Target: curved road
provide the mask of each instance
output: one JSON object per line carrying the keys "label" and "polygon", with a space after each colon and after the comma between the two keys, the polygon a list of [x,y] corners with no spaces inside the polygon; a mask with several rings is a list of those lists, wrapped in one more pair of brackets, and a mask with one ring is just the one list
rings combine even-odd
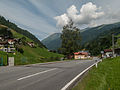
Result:
{"label": "curved road", "polygon": [[76,60],[72,61],[66,61],[50,63],[38,64],[24,66],[6,67],[0,67],[0,90],[60,90],[69,82],[81,72],[94,63],[95,63],[95,60]]}

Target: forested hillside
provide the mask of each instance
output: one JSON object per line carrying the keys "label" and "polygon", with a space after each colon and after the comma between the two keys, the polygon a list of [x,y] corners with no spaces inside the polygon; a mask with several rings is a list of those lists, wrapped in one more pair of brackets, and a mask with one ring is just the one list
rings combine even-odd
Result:
{"label": "forested hillside", "polygon": [[[83,45],[87,42],[89,42],[95,39],[100,35],[105,32],[108,31],[108,34],[110,30],[115,28],[119,28],[120,26],[120,22],[117,23],[110,24],[106,24],[95,27],[91,28],[87,28],[83,30],[79,30],[81,31],[81,35],[82,39],[81,44]],[[43,44],[47,46],[48,49],[53,50],[57,50],[61,45],[61,41],[60,37],[61,33],[56,33],[52,35],[51,35],[47,38],[42,41]],[[53,37],[54,37],[54,39],[50,39]]]}
{"label": "forested hillside", "polygon": [[10,28],[23,35],[31,39],[36,43],[40,46],[38,47],[45,47],[35,36],[26,30],[24,30],[20,28],[15,24],[11,22],[8,20],[7,20],[2,16],[0,16],[0,24],[4,25]]}
{"label": "forested hillside", "polygon": [[[16,26],[15,28],[17,28],[15,31],[11,26],[11,25],[5,26],[7,25],[2,24],[2,20],[1,22],[0,27],[0,57],[3,58],[3,65],[7,65],[7,57],[14,57],[15,59],[15,65],[31,64],[34,63],[48,62],[53,61],[59,61],[62,56],[63,58],[63,55],[55,53],[49,51],[45,48],[43,47],[45,47],[36,37],[27,31],[21,29]],[[22,33],[23,34],[19,33],[20,32],[21,32],[20,30],[22,30]],[[8,47],[9,49],[11,51],[8,51]],[[37,44],[37,40],[39,41]],[[7,51],[4,50],[7,49]],[[5,24],[4,20],[3,21]],[[13,26],[15,25],[14,23]],[[7,22],[9,22],[8,20]],[[18,29],[18,32],[17,31]],[[33,36],[33,39],[32,37]]]}
{"label": "forested hillside", "polygon": [[83,44],[94,39],[100,35],[101,34],[107,31],[109,32],[109,30],[120,27],[120,22],[116,23],[110,24],[104,24],[96,27],[90,28],[81,33],[82,39],[82,44]]}
{"label": "forested hillside", "polygon": [[115,40],[114,44],[115,42],[115,47],[117,44],[118,48],[120,45],[118,47],[117,43],[117,40],[120,38],[116,38],[118,37],[116,36],[120,34],[120,28],[115,28],[113,29],[108,30],[110,31],[105,31],[98,36],[97,35],[97,39],[96,37],[95,39],[84,44],[82,49],[88,50],[92,55],[99,55],[101,51],[105,50],[103,49],[108,49],[112,48],[112,34],[116,35],[115,36],[114,38]]}

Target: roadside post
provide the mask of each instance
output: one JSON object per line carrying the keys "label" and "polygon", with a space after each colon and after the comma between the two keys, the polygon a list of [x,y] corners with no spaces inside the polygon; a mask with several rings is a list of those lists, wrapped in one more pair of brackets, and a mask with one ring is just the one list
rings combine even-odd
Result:
{"label": "roadside post", "polygon": [[8,66],[14,66],[14,57],[9,57],[8,60]]}
{"label": "roadside post", "polygon": [[98,64],[97,66],[97,62],[95,66],[96,66],[97,69]]}
{"label": "roadside post", "polygon": [[98,66],[97,63],[98,65],[97,61],[98,60],[95,60],[96,64],[95,65],[97,69]]}

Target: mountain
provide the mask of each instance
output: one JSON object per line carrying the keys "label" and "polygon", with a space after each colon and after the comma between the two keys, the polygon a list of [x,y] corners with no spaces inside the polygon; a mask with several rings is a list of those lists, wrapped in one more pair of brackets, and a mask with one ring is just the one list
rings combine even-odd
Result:
{"label": "mountain", "polygon": [[[83,30],[81,30],[81,35],[82,39],[81,43],[84,44],[87,42],[94,40],[96,38],[101,34],[106,31],[108,31],[112,29],[120,27],[120,22],[116,23],[110,24],[104,24],[96,27],[88,28],[87,28]],[[42,41],[43,44],[46,45],[47,48],[51,50],[56,50],[61,46],[61,42],[60,35],[62,33],[56,33],[52,35],[51,35],[43,40]],[[51,37],[53,38],[55,39],[51,39]]]}
{"label": "mountain", "polygon": [[51,35],[43,40],[42,41],[42,42],[47,48],[51,50],[54,50],[59,49],[57,48],[61,46],[61,40],[60,39],[61,33],[55,33]]}
{"label": "mountain", "polygon": [[[33,35],[29,32],[25,30],[23,30],[19,28],[14,24],[10,25],[8,25],[12,23],[8,21],[4,20],[1,21],[0,19],[0,44],[1,42],[0,49],[0,55],[3,59],[4,60],[3,64],[6,65],[7,65],[7,54],[9,58],[10,57],[14,57],[15,59],[15,65],[31,64],[45,62],[56,61],[60,60],[61,56],[62,57],[64,56],[61,54],[54,53],[47,50],[43,44]],[[9,48],[13,49],[14,48],[11,53],[8,53],[4,51],[4,48]],[[15,42],[12,45],[7,43],[9,40]],[[32,43],[33,46],[29,45]],[[12,27],[15,25],[17,27]],[[13,29],[14,28],[16,29]],[[23,31],[20,31],[21,30]]]}
{"label": "mountain", "polygon": [[120,27],[120,22],[112,24],[104,24],[96,27],[90,28],[89,28],[83,32],[81,33],[82,39],[82,44],[83,44],[94,39],[104,32],[107,31],[111,30],[112,29]]}
{"label": "mountain", "polygon": [[39,47],[46,47],[39,41],[41,40],[39,40],[32,34],[26,30],[20,28],[15,24],[11,22],[8,20],[7,20],[2,16],[0,16],[0,24],[3,25],[4,25],[10,28],[15,30],[17,32],[29,38],[39,45]]}
{"label": "mountain", "polygon": [[100,55],[100,52],[104,50],[105,49],[112,49],[112,34],[114,34],[114,43],[116,48],[119,48],[120,46],[119,40],[120,32],[120,27],[116,27],[118,28],[112,28],[114,29],[107,30],[102,33],[97,37],[93,40],[84,44],[82,49],[88,50],[91,54],[92,55]]}

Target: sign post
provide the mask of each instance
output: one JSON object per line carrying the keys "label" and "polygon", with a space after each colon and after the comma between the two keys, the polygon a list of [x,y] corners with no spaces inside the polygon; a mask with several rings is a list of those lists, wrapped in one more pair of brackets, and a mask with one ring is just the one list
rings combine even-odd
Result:
{"label": "sign post", "polygon": [[14,57],[9,57],[8,60],[8,65],[10,66],[14,66]]}

